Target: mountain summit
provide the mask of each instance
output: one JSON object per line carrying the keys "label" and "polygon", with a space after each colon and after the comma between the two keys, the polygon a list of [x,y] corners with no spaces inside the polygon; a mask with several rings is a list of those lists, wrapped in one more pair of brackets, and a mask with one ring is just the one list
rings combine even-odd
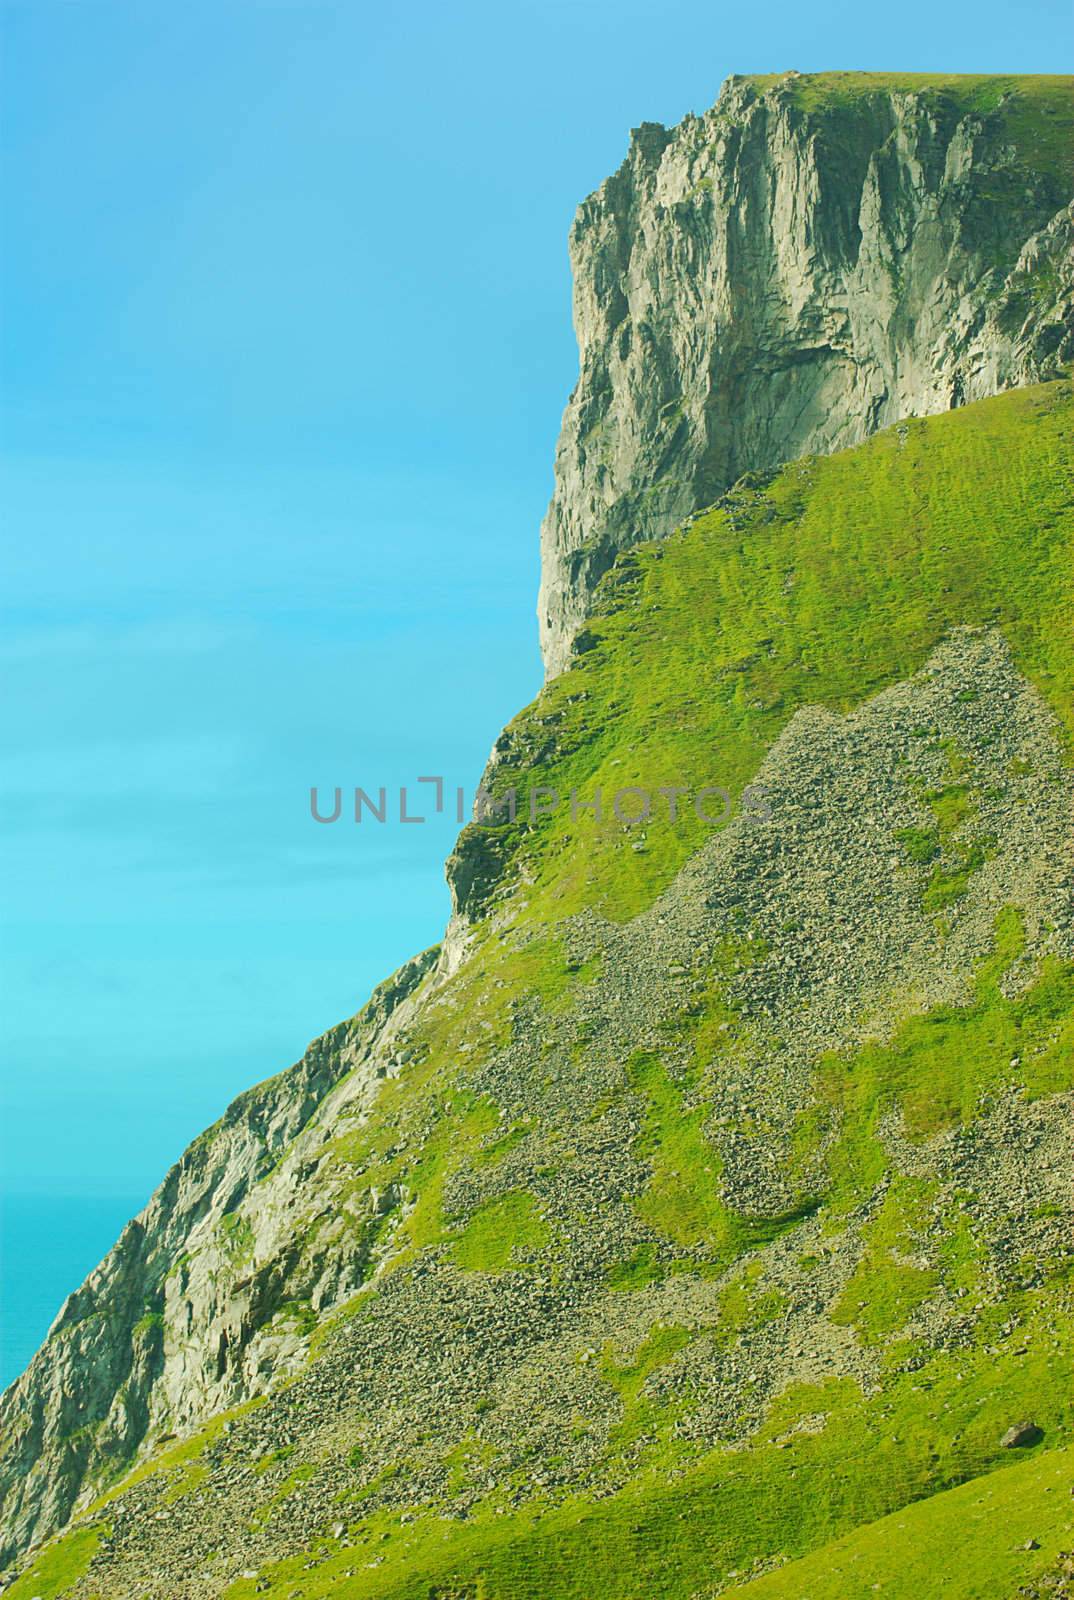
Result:
{"label": "mountain summit", "polygon": [[556,489],[542,531],[541,638],[548,674],[563,670],[597,582],[624,547],[668,534],[749,471],[766,471],[798,456],[843,448],[904,417],[930,414],[1048,376],[1074,357],[1074,225],[1071,198],[1071,88],[1063,78],[791,73],[729,79],[713,109],[670,130],[649,122],[634,130],[626,161],[579,209],[570,236],[580,374],[566,411],[556,458]]}
{"label": "mountain summit", "polygon": [[485,780],[495,814],[464,829],[449,864],[455,911],[443,945],[412,960],[290,1069],[243,1095],[188,1150],[103,1262],[66,1301],[43,1347],[0,1405],[0,1487],[7,1600],[316,1600],[675,1600],[949,1596],[965,1600],[1062,1593],[1069,1561],[1071,1044],[1074,956],[1069,830],[1074,692],[1069,272],[1071,84],[1063,80],[790,75],[731,81],[707,117],[636,130],[626,164],[582,209],[573,234],[583,375],[567,412],[546,536],[542,608],[551,681],[500,735]]}

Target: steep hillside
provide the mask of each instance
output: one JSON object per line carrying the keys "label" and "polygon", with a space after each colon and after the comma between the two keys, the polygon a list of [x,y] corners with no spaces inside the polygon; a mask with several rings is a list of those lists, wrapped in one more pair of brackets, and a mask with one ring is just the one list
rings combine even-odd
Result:
{"label": "steep hillside", "polygon": [[624,165],[579,207],[570,240],[581,373],[565,414],[556,460],[556,487],[542,533],[541,635],[549,677],[567,666],[572,636],[588,614],[595,585],[621,549],[665,535],[749,471],[764,471],[802,455],[840,449],[903,417],[929,414],[1047,376],[1074,356],[1074,223],[1074,81],[1059,78],[787,73],[777,77],[729,79],[715,107],[670,129],[648,122],[635,130]]}
{"label": "steep hillside", "polygon": [[[366,1596],[384,1600],[632,1600],[732,1593],[920,1596],[929,1559],[979,1600],[1060,1578],[1070,1501],[1057,1479],[1069,1443],[1071,1045],[1074,947],[1069,841],[1072,593],[1071,382],[1062,379],[889,428],[854,448],[751,478],[677,534],[627,554],[604,582],[573,662],[503,734],[487,779],[505,814],[511,788],[523,799],[514,824],[465,830],[450,866],[457,910],[447,940],[202,1137],[64,1312],[29,1371],[2,1401],[3,1506],[12,1600]],[[525,798],[539,785],[562,803],[530,821]]]}

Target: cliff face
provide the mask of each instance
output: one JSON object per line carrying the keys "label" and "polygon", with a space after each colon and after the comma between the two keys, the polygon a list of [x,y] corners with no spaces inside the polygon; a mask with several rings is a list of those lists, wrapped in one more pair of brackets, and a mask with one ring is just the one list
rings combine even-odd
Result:
{"label": "cliff face", "polygon": [[842,449],[897,419],[940,411],[1047,375],[1074,353],[1072,326],[1070,88],[1064,80],[931,79],[788,74],[776,80],[731,78],[711,111],[668,130],[649,122],[634,130],[626,162],[579,209],[569,238],[581,373],[566,410],[556,460],[556,487],[542,531],[541,638],[548,676],[564,670],[597,581],[621,549],[664,535],[742,476],[807,454]]}
{"label": "cliff face", "polygon": [[128,1465],[147,1439],[188,1430],[214,1413],[253,1397],[305,1360],[304,1324],[317,1306],[335,1303],[359,1287],[371,1269],[382,1212],[372,1205],[359,1218],[338,1218],[315,1245],[309,1235],[333,1197],[316,1192],[316,1152],[323,1142],[323,1120],[359,1116],[385,1077],[398,1068],[389,1043],[409,994],[431,964],[432,952],[411,962],[376,991],[361,1015],[313,1042],[299,1063],[239,1097],[220,1120],[193,1143],[98,1267],[63,1305],[40,1352],[0,1402],[0,1505],[4,1506],[0,1567],[22,1544],[66,1521],[80,1494],[99,1492]]}

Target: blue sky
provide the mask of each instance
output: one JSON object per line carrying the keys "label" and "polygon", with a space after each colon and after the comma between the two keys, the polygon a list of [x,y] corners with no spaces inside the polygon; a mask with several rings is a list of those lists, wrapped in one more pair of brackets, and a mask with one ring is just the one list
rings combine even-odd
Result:
{"label": "blue sky", "polygon": [[630,125],[705,109],[730,71],[833,68],[1057,72],[1066,5],[766,6],[591,0],[383,7],[351,0],[2,0],[3,597],[4,1163],[8,1187],[130,1194],[145,1189],[237,1091],[294,1060],[309,1039],[358,1006],[376,981],[439,935],[448,908],[441,869],[453,828],[316,828],[307,815],[309,785],[394,784],[433,771],[472,785],[499,726],[536,691],[537,539],[560,414],[575,375],[565,238],[576,203],[622,160]]}

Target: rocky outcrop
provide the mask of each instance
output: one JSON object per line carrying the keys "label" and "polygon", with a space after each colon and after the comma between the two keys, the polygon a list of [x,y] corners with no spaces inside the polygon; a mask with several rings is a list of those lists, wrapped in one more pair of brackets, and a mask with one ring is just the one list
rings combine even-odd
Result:
{"label": "rocky outcrop", "polygon": [[[668,130],[652,122],[635,129],[624,165],[579,207],[570,237],[580,375],[565,414],[557,453],[555,492],[542,530],[541,637],[548,676],[562,672],[598,581],[622,548],[664,535],[742,476],[806,454],[836,451],[905,416],[932,413],[1046,376],[1074,354],[1069,155],[1055,160],[1054,107],[1036,107],[1029,79],[982,95],[979,80],[949,80],[946,89],[879,77],[851,93],[848,73],[809,78],[790,73],[775,81],[729,78],[714,109]],[[1036,115],[1036,137],[1023,132]]]}
{"label": "rocky outcrop", "polygon": [[192,1427],[216,1411],[262,1393],[270,1378],[305,1360],[304,1307],[312,1314],[354,1291],[368,1274],[379,1228],[324,1230],[317,1244],[306,1248],[312,1222],[325,1210],[306,1147],[323,1143],[325,1120],[355,1114],[397,1064],[391,1055],[391,1025],[435,958],[435,949],[415,958],[377,989],[360,1015],[314,1041],[298,1064],[238,1097],[220,1120],[195,1140],[99,1266],[64,1303],[40,1352],[0,1402],[0,1501],[6,1535],[0,1565],[20,1546],[64,1522],[77,1502],[99,1491],[131,1464],[146,1441]]}

